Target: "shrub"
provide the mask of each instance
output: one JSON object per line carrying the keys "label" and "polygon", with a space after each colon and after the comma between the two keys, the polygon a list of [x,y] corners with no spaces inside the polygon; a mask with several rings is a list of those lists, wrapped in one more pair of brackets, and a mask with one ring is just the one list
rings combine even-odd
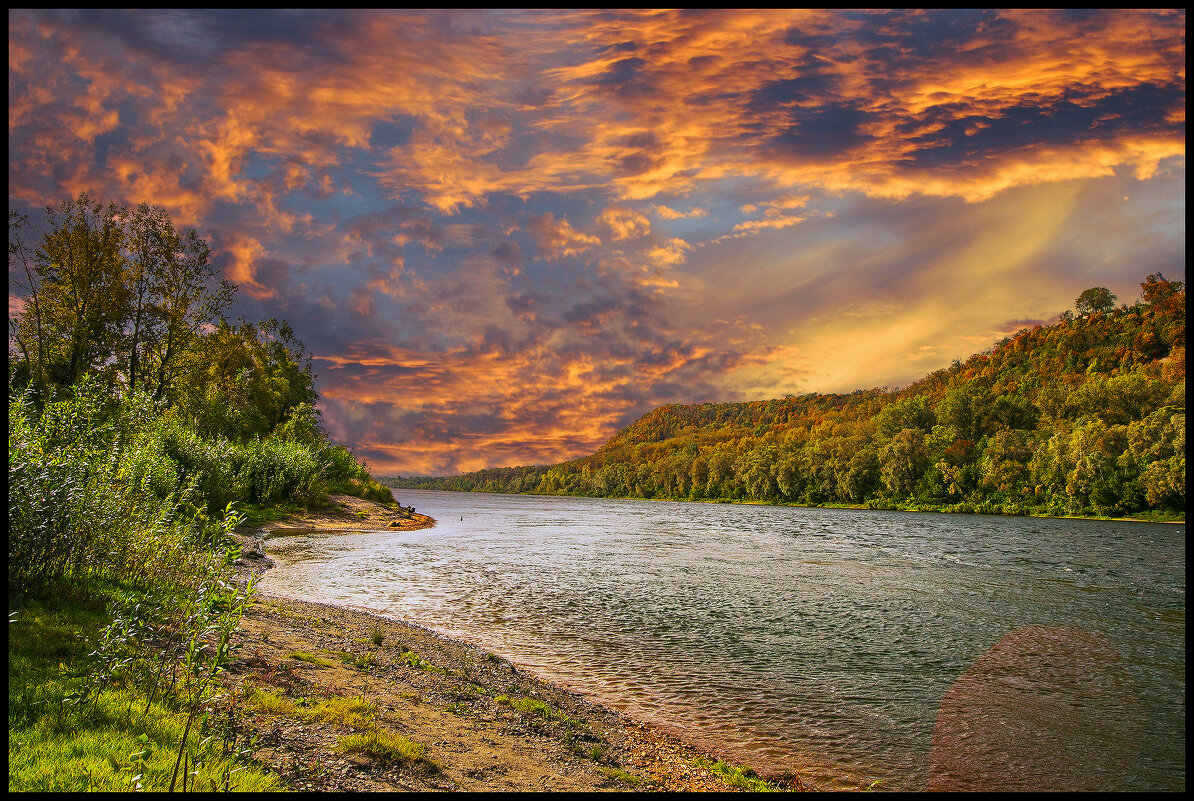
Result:
{"label": "shrub", "polygon": [[270,438],[265,440],[252,440],[243,446],[244,459],[240,466],[238,484],[244,491],[246,500],[256,503],[276,503],[288,500],[305,505],[319,498],[324,493],[323,467],[307,447],[299,443]]}

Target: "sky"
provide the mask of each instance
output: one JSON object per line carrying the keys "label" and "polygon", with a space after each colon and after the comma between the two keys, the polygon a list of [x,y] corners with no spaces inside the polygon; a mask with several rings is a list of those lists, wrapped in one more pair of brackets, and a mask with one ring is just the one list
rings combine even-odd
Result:
{"label": "sky", "polygon": [[234,316],[286,319],[312,353],[325,428],[382,475],[448,474],[495,466],[553,463],[593,452],[619,429],[661,404],[752,400],[905,385],[1024,328],[1055,321],[1087,287],[1105,286],[1130,305],[1148,273],[1185,280],[1185,11],[1088,11],[564,10],[373,11],[9,10],[9,207],[27,213],[87,191],[92,199],[158,206],[209,241],[218,270],[240,286]]}

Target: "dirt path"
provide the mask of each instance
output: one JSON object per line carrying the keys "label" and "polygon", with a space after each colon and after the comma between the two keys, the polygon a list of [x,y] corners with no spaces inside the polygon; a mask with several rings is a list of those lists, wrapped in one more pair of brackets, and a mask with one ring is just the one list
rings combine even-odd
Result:
{"label": "dirt path", "polygon": [[[257,688],[248,705],[256,709],[245,723],[258,734],[257,758],[279,772],[295,790],[552,790],[732,790],[704,765],[716,761],[709,755],[661,731],[627,719],[580,696],[534,678],[492,654],[416,626],[352,610],[260,594],[241,624],[239,657],[227,676],[234,688]],[[416,514],[409,519],[368,501],[336,495],[333,508],[266,527],[272,531],[320,528],[373,530],[388,527],[411,529],[434,525],[433,519]],[[397,734],[425,747],[422,758],[400,759],[337,750],[346,736],[377,731]],[[269,567],[267,536],[263,556],[242,559],[245,573],[259,573]],[[244,543],[262,542],[260,533],[243,532]],[[345,714],[354,698],[364,715]]]}

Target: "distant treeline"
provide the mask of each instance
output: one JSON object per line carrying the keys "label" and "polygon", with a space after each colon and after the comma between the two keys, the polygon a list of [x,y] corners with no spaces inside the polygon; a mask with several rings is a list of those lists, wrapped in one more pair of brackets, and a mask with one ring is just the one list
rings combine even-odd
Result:
{"label": "distant treeline", "polygon": [[711,403],[661,406],[620,432],[594,454],[554,465],[493,468],[455,476],[381,479],[393,487],[498,492],[857,506],[1014,514],[1181,517],[1185,508],[1184,284],[1155,274],[1146,277],[1138,303],[1115,307],[1115,296],[1102,286],[1085,291],[1056,324],[1024,329],[988,350],[933,373],[903,390],[870,389],[846,394],[816,394],[747,403]]}

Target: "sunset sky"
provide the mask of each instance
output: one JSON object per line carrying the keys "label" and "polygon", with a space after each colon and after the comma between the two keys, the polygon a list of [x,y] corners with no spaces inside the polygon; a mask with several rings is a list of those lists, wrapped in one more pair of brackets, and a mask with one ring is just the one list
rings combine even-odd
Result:
{"label": "sunset sky", "polygon": [[326,429],[383,475],[445,474],[491,466],[550,463],[592,452],[618,429],[660,404],[749,400],[907,384],[1027,326],[1054,321],[1086,287],[1105,286],[1131,304],[1149,272],[1185,281],[1185,11],[458,11],[9,11],[9,206],[26,213],[86,191],[95,199],[158,205],[210,242],[218,268],[241,287],[234,315],[287,319],[313,354]]}

